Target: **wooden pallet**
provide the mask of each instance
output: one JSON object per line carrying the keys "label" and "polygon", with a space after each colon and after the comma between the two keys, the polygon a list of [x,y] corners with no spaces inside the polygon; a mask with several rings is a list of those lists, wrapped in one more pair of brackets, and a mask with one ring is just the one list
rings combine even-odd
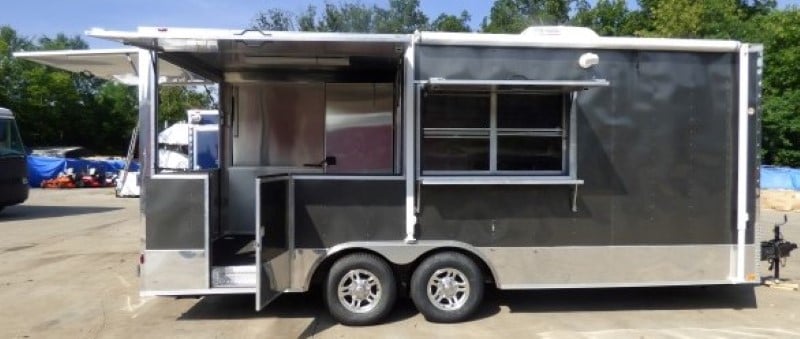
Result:
{"label": "wooden pallet", "polygon": [[763,283],[765,286],[776,289],[796,291],[800,290],[800,284],[790,282],[786,280],[777,280],[771,279],[769,280],[765,280]]}

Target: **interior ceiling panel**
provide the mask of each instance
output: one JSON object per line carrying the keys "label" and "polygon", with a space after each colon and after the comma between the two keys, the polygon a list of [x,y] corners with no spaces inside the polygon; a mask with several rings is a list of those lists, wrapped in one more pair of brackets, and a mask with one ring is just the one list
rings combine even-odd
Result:
{"label": "interior ceiling panel", "polygon": [[241,71],[245,70],[279,68],[335,69],[345,67],[374,68],[394,67],[404,52],[404,48],[402,44],[387,42],[318,42],[296,41],[258,42],[226,41],[219,41],[219,52],[163,52],[169,60],[171,55],[181,55],[180,59],[187,59],[188,56],[202,62],[202,67],[213,68],[215,72]]}

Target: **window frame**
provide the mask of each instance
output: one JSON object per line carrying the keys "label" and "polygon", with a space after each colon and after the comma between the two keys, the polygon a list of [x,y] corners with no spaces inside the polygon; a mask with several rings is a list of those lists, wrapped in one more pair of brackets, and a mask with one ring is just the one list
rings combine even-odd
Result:
{"label": "window frame", "polygon": [[[434,82],[430,81],[418,83],[416,87],[416,107],[418,126],[416,145],[416,173],[419,178],[433,182],[437,178],[458,177],[474,177],[475,181],[481,178],[500,178],[503,182],[516,179],[530,181],[531,178],[540,178],[547,182],[552,181],[576,180],[577,163],[576,158],[575,115],[572,107],[578,93],[570,88],[563,87],[556,92],[562,96],[561,112],[562,126],[559,131],[552,129],[522,128],[498,128],[498,94],[523,95],[534,95],[527,91],[498,89],[498,85],[490,85],[478,91],[489,96],[490,100],[490,125],[488,129],[489,149],[489,170],[423,170],[422,165],[422,145],[428,131],[434,131],[438,134],[445,133],[446,128],[424,128],[422,118],[422,104],[424,91],[436,91],[436,88],[427,88]],[[498,139],[505,133],[521,132],[530,137],[536,137],[538,133],[542,137],[560,137],[562,146],[561,151],[561,170],[524,171],[518,170],[498,170]],[[486,128],[478,129],[452,128],[453,132],[473,130],[486,130]],[[477,85],[477,82],[470,81],[466,83],[453,83],[453,85]],[[547,82],[533,87],[553,86],[552,82]],[[454,89],[442,92],[456,92]],[[553,132],[561,134],[557,136],[552,135]]]}

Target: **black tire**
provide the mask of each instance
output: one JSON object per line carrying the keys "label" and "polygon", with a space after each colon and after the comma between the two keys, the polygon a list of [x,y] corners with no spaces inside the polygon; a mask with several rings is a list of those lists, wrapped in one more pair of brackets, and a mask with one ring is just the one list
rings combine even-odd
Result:
{"label": "black tire", "polygon": [[[391,312],[397,297],[397,286],[393,271],[385,261],[376,255],[361,253],[357,253],[340,258],[332,265],[325,283],[324,298],[330,313],[334,319],[343,324],[356,326],[376,324]],[[368,278],[370,273],[378,283],[357,291],[347,292],[344,297],[340,298],[339,293],[340,284],[351,286],[359,285],[352,277],[353,273],[360,278]],[[369,300],[354,298],[359,293],[369,293],[373,298],[374,304],[370,307]],[[358,312],[347,307],[361,308],[364,302],[363,312]],[[350,302],[358,304],[349,306],[345,304]],[[366,280],[358,280],[362,283]]]}
{"label": "black tire", "polygon": [[[410,295],[417,308],[425,317],[429,321],[447,323],[463,321],[470,317],[479,307],[483,297],[484,289],[484,283],[482,271],[472,259],[463,254],[455,252],[442,252],[427,258],[416,268],[412,275],[410,285]],[[431,296],[429,297],[429,283],[435,273],[443,284],[449,284],[445,287],[431,286]],[[462,290],[452,284],[463,286],[466,282],[466,289]],[[442,298],[439,302],[434,301],[438,296]],[[442,282],[446,277],[448,282]],[[440,290],[442,294],[437,294]]]}

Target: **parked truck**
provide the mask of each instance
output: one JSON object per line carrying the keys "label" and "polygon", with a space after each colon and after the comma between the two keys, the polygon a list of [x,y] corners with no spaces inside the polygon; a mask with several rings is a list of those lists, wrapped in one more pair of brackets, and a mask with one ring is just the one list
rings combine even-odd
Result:
{"label": "parked truck", "polygon": [[28,182],[28,175],[25,148],[18,129],[14,115],[10,110],[0,107],[0,212],[6,207],[22,203],[28,198],[29,191]]}

